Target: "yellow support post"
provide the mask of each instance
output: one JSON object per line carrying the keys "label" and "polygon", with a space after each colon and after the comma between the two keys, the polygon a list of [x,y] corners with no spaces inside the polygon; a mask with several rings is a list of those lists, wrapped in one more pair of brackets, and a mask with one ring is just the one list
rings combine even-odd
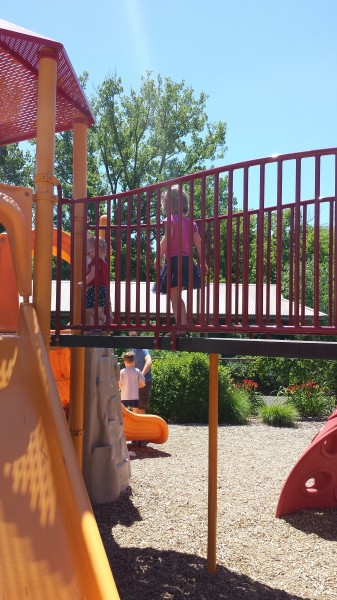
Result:
{"label": "yellow support post", "polygon": [[[69,427],[80,467],[82,469],[83,450],[84,380],[84,348],[71,348],[70,387]],[[73,198],[86,198],[87,190],[87,123],[85,119],[77,119],[74,123],[73,130],[74,134],[73,143]],[[72,292],[74,300],[74,322],[81,323],[81,290],[76,283],[82,280],[82,244],[83,230],[84,208],[83,204],[76,204],[74,211],[74,244],[73,269],[73,288]]]}
{"label": "yellow support post", "polygon": [[102,228],[107,226],[107,215],[101,215],[99,221],[99,237],[105,239],[105,232]]}
{"label": "yellow support post", "polygon": [[51,288],[53,229],[53,206],[55,201],[54,190],[55,181],[54,174],[55,128],[57,73],[57,50],[45,47],[40,51],[39,58],[37,123],[36,148],[36,191],[35,195],[36,209],[34,261],[34,279],[33,300],[45,345],[49,350],[50,338]]}
{"label": "yellow support post", "polygon": [[217,468],[218,422],[218,370],[219,360],[217,354],[210,354],[209,387],[209,466],[208,489],[208,537],[207,560],[207,569],[210,574],[216,573],[216,534],[217,512]]}

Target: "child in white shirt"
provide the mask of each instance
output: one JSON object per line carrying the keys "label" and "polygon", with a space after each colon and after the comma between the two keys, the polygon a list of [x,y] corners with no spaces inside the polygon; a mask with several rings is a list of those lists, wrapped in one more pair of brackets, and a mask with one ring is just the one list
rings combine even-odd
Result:
{"label": "child in white shirt", "polygon": [[121,392],[121,403],[127,408],[132,408],[135,413],[139,413],[139,388],[145,387],[145,379],[140,370],[135,367],[135,357],[134,352],[130,351],[123,354],[123,359],[125,368],[121,370],[119,385]]}

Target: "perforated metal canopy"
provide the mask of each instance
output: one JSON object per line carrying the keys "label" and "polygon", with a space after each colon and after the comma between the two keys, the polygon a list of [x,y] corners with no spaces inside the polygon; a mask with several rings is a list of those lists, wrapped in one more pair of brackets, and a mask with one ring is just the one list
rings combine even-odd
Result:
{"label": "perforated metal canopy", "polygon": [[78,118],[86,118],[89,127],[95,122],[91,109],[65,50],[62,44],[16,25],[0,19],[0,145],[36,138],[39,52],[46,47],[54,49],[57,53],[58,60],[57,75],[56,120],[55,128],[56,132],[72,129],[74,120]]}

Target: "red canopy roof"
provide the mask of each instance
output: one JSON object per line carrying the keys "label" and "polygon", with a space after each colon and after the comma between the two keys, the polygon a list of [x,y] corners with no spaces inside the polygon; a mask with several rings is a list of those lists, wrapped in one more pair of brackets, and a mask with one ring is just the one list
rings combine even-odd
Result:
{"label": "red canopy roof", "polygon": [[38,54],[41,49],[47,46],[55,49],[58,54],[57,83],[56,112],[55,132],[72,129],[74,119],[81,117],[87,119],[89,127],[95,122],[91,109],[65,50],[62,44],[50,39],[0,19],[0,145],[21,141],[36,137],[37,109],[38,59]]}

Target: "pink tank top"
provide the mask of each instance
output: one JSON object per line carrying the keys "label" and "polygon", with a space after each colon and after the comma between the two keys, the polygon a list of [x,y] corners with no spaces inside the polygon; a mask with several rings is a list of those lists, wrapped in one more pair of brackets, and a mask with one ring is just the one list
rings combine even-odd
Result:
{"label": "pink tank top", "polygon": [[[189,256],[190,250],[190,218],[183,215],[181,219],[181,252],[182,256]],[[179,247],[179,235],[180,231],[179,222],[179,218],[178,214],[172,214],[171,217],[171,223],[173,226],[173,234],[171,238],[170,249],[171,256],[177,256]],[[198,229],[196,224],[193,220],[193,235]],[[163,225],[167,225],[167,218],[163,221]]]}

